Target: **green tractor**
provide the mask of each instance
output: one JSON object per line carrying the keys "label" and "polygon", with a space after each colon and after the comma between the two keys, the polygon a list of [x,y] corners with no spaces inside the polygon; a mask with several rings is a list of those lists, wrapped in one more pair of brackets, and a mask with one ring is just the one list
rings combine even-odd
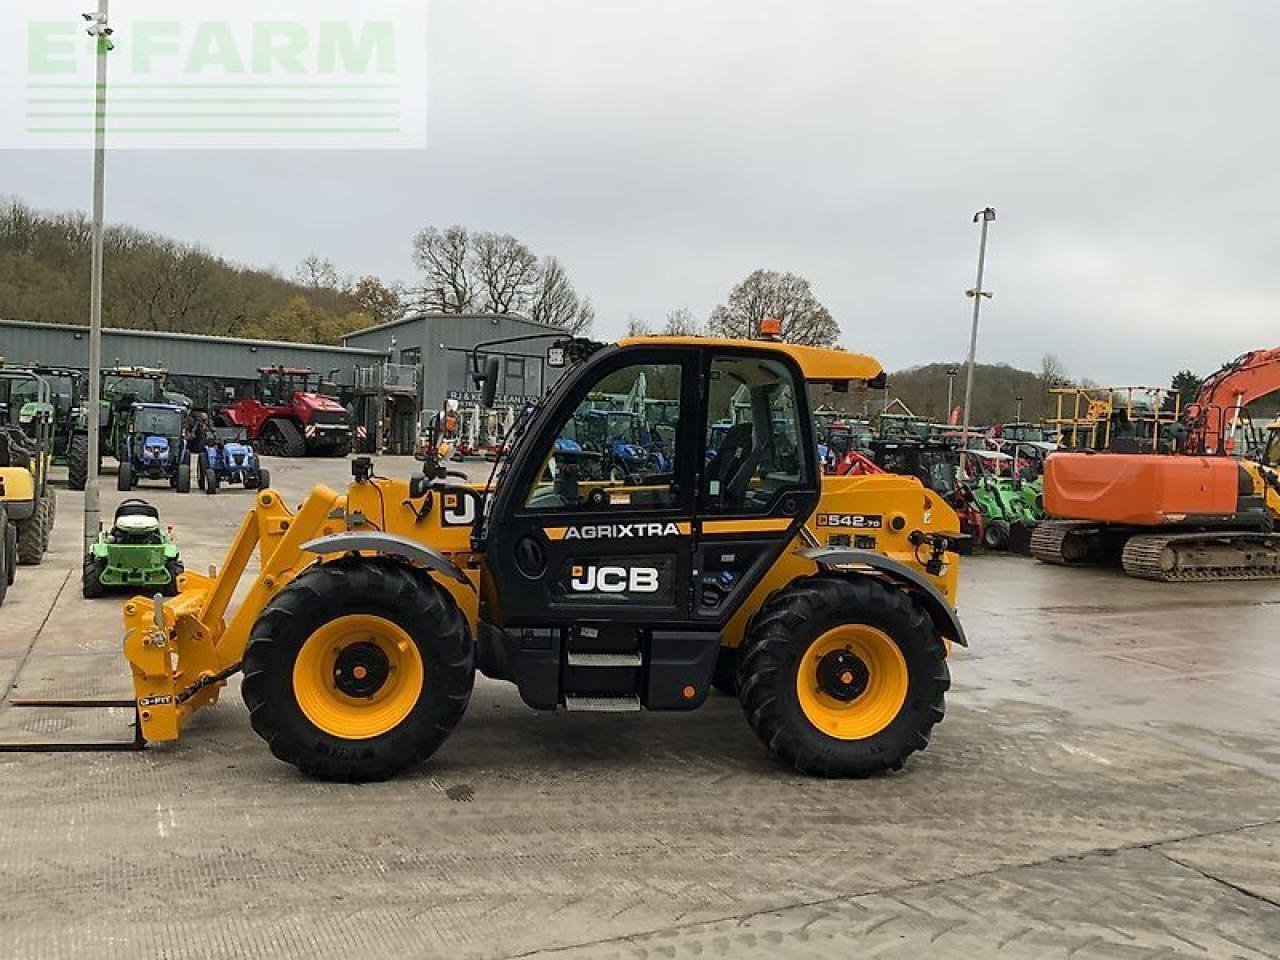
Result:
{"label": "green tractor", "polygon": [[[100,406],[98,411],[99,437],[98,463],[100,467],[104,456],[118,457],[125,443],[134,403],[171,403],[166,390],[166,374],[164,370],[141,367],[116,367],[102,370]],[[70,435],[68,446],[68,486],[74,490],[83,490],[87,482],[89,453],[87,423],[87,399],[79,408],[85,412]]]}
{"label": "green tractor", "polygon": [[48,482],[52,456],[54,414],[48,383],[28,370],[0,367],[0,533],[0,578],[6,590],[15,578],[15,565],[40,565],[48,548],[56,510],[56,500]]}
{"label": "green tractor", "polygon": [[83,442],[87,444],[87,386],[84,374],[76,369],[33,364],[24,368],[48,383],[53,411],[53,432],[52,443],[53,461],[55,465],[69,465],[70,449],[77,434],[84,436]]}
{"label": "green tractor", "polygon": [[961,484],[982,517],[982,545],[989,550],[1029,553],[1031,532],[1044,515],[1039,480],[1029,480],[1015,473],[1016,458],[1007,453],[978,449],[969,449],[961,452]]}
{"label": "green tractor", "polygon": [[126,499],[116,509],[110,529],[100,532],[85,558],[82,573],[82,593],[87,600],[105,596],[109,591],[158,592],[172,597],[178,593],[178,578],[185,570],[169,530],[162,529],[157,509],[142,499]]}

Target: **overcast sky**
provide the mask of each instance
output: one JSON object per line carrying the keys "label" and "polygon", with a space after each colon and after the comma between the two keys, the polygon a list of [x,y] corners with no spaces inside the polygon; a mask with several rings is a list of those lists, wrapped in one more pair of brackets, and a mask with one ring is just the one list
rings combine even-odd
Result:
{"label": "overcast sky", "polygon": [[[840,322],[846,346],[877,355],[891,368],[963,355],[978,238],[971,214],[988,203],[1000,211],[991,235],[980,359],[1036,368],[1044,352],[1058,353],[1072,374],[1112,383],[1163,381],[1181,365],[1205,372],[1246,349],[1280,344],[1280,4],[1272,0],[985,2],[883,0],[433,0],[429,6],[429,146],[425,152],[118,152],[109,161],[107,217],[200,243],[232,259],[291,270],[310,251],[332,258],[341,271],[413,281],[409,239],[424,224],[514,232],[540,254],[557,254],[599,310],[598,334],[618,334],[630,312],[658,326],[669,309],[685,305],[704,317],[737,281],[758,266],[803,274]],[[89,153],[0,152],[0,191],[52,210],[89,206]]]}

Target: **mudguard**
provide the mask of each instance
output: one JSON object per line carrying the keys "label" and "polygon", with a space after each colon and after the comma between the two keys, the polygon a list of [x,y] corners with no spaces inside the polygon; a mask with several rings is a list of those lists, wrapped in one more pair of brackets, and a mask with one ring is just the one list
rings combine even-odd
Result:
{"label": "mudguard", "polygon": [[839,548],[817,548],[803,551],[802,555],[817,562],[823,569],[840,570],[850,566],[868,567],[884,577],[906,588],[920,597],[938,629],[945,637],[962,646],[968,646],[966,635],[954,609],[937,587],[918,571],[891,558],[873,551]]}
{"label": "mudguard", "polygon": [[376,532],[346,532],[316,539],[302,544],[301,549],[310,553],[327,554],[366,551],[402,557],[421,564],[432,570],[443,574],[468,587],[472,585],[460,568],[445,556],[415,540],[398,535]]}

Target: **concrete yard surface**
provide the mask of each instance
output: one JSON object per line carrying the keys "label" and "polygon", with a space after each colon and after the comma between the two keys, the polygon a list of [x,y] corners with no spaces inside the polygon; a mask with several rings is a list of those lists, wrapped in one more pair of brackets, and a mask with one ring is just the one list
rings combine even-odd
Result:
{"label": "concrete yard surface", "polygon": [[[512,686],[479,677],[466,718],[425,767],[390,782],[355,786],[310,781],[275,759],[251,729],[234,680],[217,707],[196,717],[179,743],[132,753],[0,754],[0,958],[19,960],[74,958],[592,958],[961,957],[1112,958],[1280,956],[1280,651],[1276,644],[1280,583],[1165,585],[1128,580],[1114,571],[1057,569],[1008,555],[963,560],[961,612],[972,646],[954,653],[947,717],[903,772],[866,781],[809,780],[770,760],[733,699],[718,695],[694,714],[543,714],[526,709]],[[49,737],[128,738],[128,710],[72,711],[13,706],[12,698],[131,696],[121,645],[120,598],[86,601],[80,597],[80,496],[61,488],[52,549],[41,567],[23,568],[0,614],[0,741]],[[218,562],[253,495],[232,487],[213,497],[155,487],[138,491],[158,506],[193,571]],[[318,481],[340,488],[348,476],[345,461],[270,461],[274,485],[294,504]],[[407,458],[379,458],[379,473],[405,475],[418,468]],[[119,499],[109,468],[104,480],[104,517]]]}

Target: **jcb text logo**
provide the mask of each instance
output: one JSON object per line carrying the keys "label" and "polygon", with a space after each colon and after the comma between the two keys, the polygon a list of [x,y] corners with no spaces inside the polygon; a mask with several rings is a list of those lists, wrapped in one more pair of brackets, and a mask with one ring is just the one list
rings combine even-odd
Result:
{"label": "jcb text logo", "polygon": [[659,569],[649,567],[591,566],[574,566],[571,572],[570,587],[574,592],[619,594],[624,593],[652,594],[660,590]]}

